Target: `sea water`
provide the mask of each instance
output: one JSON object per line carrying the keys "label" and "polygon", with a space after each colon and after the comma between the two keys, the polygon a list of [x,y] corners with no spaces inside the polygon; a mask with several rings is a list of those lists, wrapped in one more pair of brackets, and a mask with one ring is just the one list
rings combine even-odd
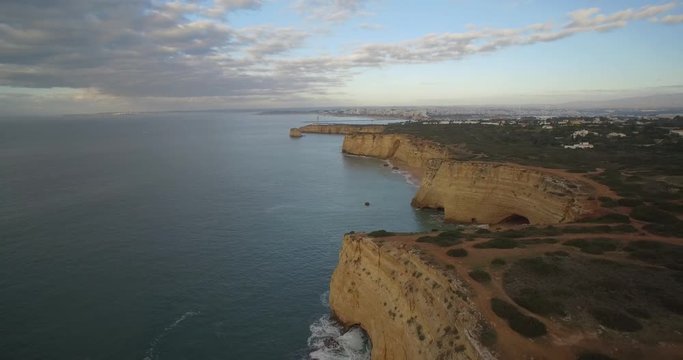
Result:
{"label": "sea water", "polygon": [[253,112],[215,112],[156,113],[0,120],[0,359],[301,359],[367,359],[370,345],[360,328],[346,332],[328,317],[327,292],[344,232],[377,230],[416,231],[439,226],[429,213],[408,206],[416,188],[380,160],[342,155],[342,136],[309,134],[299,139],[288,138],[288,129],[316,120],[312,115],[265,115]]}

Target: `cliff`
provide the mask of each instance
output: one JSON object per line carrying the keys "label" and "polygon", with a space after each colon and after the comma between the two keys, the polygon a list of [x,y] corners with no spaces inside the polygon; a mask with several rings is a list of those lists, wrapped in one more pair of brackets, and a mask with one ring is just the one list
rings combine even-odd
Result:
{"label": "cliff", "polygon": [[398,241],[386,241],[370,238],[361,234],[347,234],[344,238],[338,264],[332,276],[330,287],[330,305],[333,312],[344,324],[351,325],[357,324],[367,331],[373,343],[372,359],[473,359],[492,358],[488,351],[478,343],[476,333],[480,327],[482,317],[474,305],[467,300],[469,291],[466,285],[456,277],[454,271],[449,271],[426,258],[421,251]]}
{"label": "cliff", "polygon": [[497,223],[509,220],[526,221],[532,224],[546,224],[571,222],[593,211],[596,205],[594,187],[586,181],[562,176],[549,170],[518,165],[489,162],[458,161],[450,159],[448,150],[441,145],[410,136],[397,134],[355,134],[345,136],[342,152],[350,154],[369,156],[396,161],[417,170],[422,178],[420,187],[412,202],[412,206],[444,209],[446,220],[460,222]]}
{"label": "cliff", "polygon": [[385,126],[383,125],[359,125],[337,124],[310,124],[299,128],[300,133],[336,134],[342,134],[344,135],[358,133],[383,133]]}
{"label": "cliff", "polygon": [[303,136],[301,132],[298,128],[291,128],[289,132],[289,136],[293,138],[299,138]]}
{"label": "cliff", "polygon": [[436,143],[429,141],[406,135],[394,134],[352,134],[344,137],[342,148],[343,153],[354,155],[369,156],[394,161],[397,165],[406,166],[415,171],[421,176],[432,166],[432,162],[449,158],[449,153],[446,148]]}

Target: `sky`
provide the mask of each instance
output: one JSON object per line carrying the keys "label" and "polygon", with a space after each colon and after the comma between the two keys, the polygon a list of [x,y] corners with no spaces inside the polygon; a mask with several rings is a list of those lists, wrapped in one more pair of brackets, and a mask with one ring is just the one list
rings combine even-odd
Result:
{"label": "sky", "polygon": [[172,0],[4,0],[0,2],[0,114],[48,114],[139,111],[326,106],[369,106],[547,104],[683,93],[683,1],[539,0],[448,0],[416,1],[362,0],[216,0],[194,1]]}

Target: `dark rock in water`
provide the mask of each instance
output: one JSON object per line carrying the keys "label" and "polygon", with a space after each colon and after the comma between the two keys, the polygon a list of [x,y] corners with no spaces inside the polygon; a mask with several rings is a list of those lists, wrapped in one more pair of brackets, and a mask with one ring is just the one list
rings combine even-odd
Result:
{"label": "dark rock in water", "polygon": [[395,166],[391,168],[394,170],[399,170],[399,168]]}
{"label": "dark rock in water", "polygon": [[386,163],[382,165],[385,167],[388,167],[390,165]]}
{"label": "dark rock in water", "polygon": [[334,338],[330,337],[324,339],[324,346],[330,349],[336,349],[340,347],[340,345]]}
{"label": "dark rock in water", "polygon": [[365,202],[364,205],[366,206],[370,206],[370,203],[369,202]]}

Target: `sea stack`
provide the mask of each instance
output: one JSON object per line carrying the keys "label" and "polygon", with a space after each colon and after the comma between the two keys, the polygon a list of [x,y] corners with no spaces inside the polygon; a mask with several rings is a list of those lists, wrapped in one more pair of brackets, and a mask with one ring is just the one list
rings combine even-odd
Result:
{"label": "sea stack", "polygon": [[290,128],[289,135],[292,138],[299,138],[303,136],[299,128]]}

